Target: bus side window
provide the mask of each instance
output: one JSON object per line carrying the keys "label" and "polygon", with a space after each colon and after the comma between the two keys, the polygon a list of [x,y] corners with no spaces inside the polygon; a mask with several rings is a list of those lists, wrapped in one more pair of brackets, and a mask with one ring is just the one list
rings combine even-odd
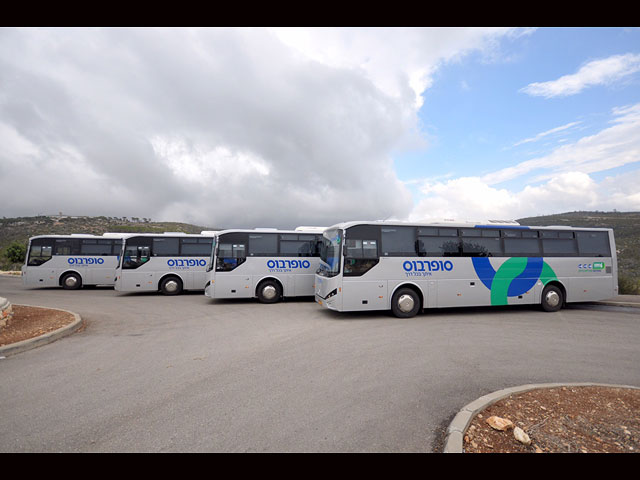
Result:
{"label": "bus side window", "polygon": [[344,275],[349,276],[360,276],[368,271],[379,262],[377,244],[377,240],[373,239],[346,239],[345,244],[346,252],[346,256],[344,264]]}
{"label": "bus side window", "polygon": [[48,245],[34,241],[31,246],[29,253],[28,264],[30,266],[36,266],[41,265],[46,262],[52,258],[52,252],[53,248],[52,245]]}
{"label": "bus side window", "polygon": [[245,244],[237,243],[238,244],[230,243],[220,243],[218,246],[218,251],[216,267],[216,271],[231,271],[246,261],[246,248]]}

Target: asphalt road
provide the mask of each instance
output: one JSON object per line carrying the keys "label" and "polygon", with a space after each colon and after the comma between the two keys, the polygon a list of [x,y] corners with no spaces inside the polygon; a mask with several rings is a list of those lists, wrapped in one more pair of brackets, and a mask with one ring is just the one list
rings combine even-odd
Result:
{"label": "asphalt road", "polygon": [[328,312],[306,298],[265,306],[253,301],[212,301],[199,292],[170,298],[155,294],[123,294],[106,287],[73,291],[23,288],[20,278],[0,277],[0,294],[14,303],[62,308],[79,313],[87,324],[82,331],[47,345],[0,360],[0,452],[440,452],[445,428],[463,406],[483,395],[504,388],[532,383],[593,382],[640,386],[640,317],[638,309],[584,304],[547,314],[534,307],[467,308],[430,311],[411,319],[397,319],[384,312],[351,314]]}

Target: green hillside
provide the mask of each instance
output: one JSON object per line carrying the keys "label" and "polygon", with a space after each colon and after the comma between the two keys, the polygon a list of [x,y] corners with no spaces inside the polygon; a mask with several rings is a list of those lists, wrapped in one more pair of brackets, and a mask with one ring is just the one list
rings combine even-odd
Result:
{"label": "green hillside", "polygon": [[[219,228],[199,226],[184,223],[168,222],[152,222],[148,219],[107,217],[36,216],[36,217],[0,218],[0,270],[18,270],[21,265],[10,263],[4,254],[6,249],[12,242],[17,241],[26,245],[29,237],[37,235],[56,234],[87,233],[101,235],[106,232],[149,233],[169,231],[173,232],[198,233],[204,230],[215,230]],[[618,256],[620,293],[640,294],[640,212],[592,212],[582,211],[518,219],[519,224],[534,226],[544,226],[561,225],[579,227],[605,227],[614,229]]]}
{"label": "green hillside", "polygon": [[148,219],[117,217],[36,216],[32,217],[4,218],[0,220],[0,270],[20,270],[21,264],[11,264],[4,254],[7,247],[15,241],[27,245],[30,237],[38,235],[59,234],[72,234],[76,233],[100,235],[107,232],[140,233],[157,233],[170,232],[199,233],[204,230],[217,230],[218,228],[199,226],[184,223],[172,222],[153,222]]}

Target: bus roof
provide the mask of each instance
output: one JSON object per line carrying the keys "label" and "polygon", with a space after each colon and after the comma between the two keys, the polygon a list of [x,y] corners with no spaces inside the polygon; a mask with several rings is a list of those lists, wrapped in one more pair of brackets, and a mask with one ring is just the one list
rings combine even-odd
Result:
{"label": "bus roof", "polygon": [[297,229],[301,227],[299,227],[294,230],[285,230],[266,228],[242,229],[230,229],[224,230],[217,232],[217,236],[218,235],[229,233],[280,233],[287,234],[285,233],[294,234],[318,234],[323,232],[324,230],[315,230]]}
{"label": "bus roof", "polygon": [[204,237],[209,238],[215,237],[218,232],[203,232],[199,234],[190,234],[182,232],[171,232],[153,233],[128,233],[123,236],[124,239],[128,239],[134,237],[179,237],[196,238],[200,238]]}
{"label": "bus roof", "polygon": [[486,221],[474,222],[438,221],[421,223],[394,221],[351,221],[339,223],[327,228],[327,230],[340,229],[345,229],[359,225],[401,226],[426,227],[438,226],[443,227],[472,228],[493,228],[516,229],[534,229],[573,230],[597,230],[608,231],[612,228],[596,227],[549,226],[531,226],[521,225],[517,222],[513,221],[485,220]]}
{"label": "bus roof", "polygon": [[123,233],[104,233],[103,235],[85,234],[79,234],[75,233],[73,234],[62,234],[38,235],[30,237],[29,240],[35,239],[48,238],[62,239],[81,238],[97,239],[114,238],[122,238],[127,235]]}

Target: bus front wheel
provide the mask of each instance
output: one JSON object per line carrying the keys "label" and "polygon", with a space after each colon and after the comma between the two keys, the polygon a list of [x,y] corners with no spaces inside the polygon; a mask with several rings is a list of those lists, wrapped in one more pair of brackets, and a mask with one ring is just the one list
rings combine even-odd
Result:
{"label": "bus front wheel", "polygon": [[396,317],[403,318],[407,318],[415,316],[421,308],[420,298],[416,292],[410,288],[400,288],[393,295],[391,304],[392,312]]}
{"label": "bus front wheel", "polygon": [[273,280],[265,280],[258,286],[257,293],[258,298],[261,303],[275,303],[279,301],[282,294],[282,289],[279,283]]}
{"label": "bus front wheel", "polygon": [[69,290],[73,290],[80,289],[82,285],[82,280],[79,274],[75,273],[68,273],[62,278],[61,282],[62,288]]}
{"label": "bus front wheel", "polygon": [[177,295],[181,293],[183,288],[182,283],[180,279],[176,277],[168,277],[163,279],[160,286],[160,291],[165,295]]}
{"label": "bus front wheel", "polygon": [[549,285],[545,287],[542,294],[541,303],[543,310],[547,312],[554,312],[558,311],[562,308],[564,300],[564,296],[562,290],[558,286],[554,285]]}

